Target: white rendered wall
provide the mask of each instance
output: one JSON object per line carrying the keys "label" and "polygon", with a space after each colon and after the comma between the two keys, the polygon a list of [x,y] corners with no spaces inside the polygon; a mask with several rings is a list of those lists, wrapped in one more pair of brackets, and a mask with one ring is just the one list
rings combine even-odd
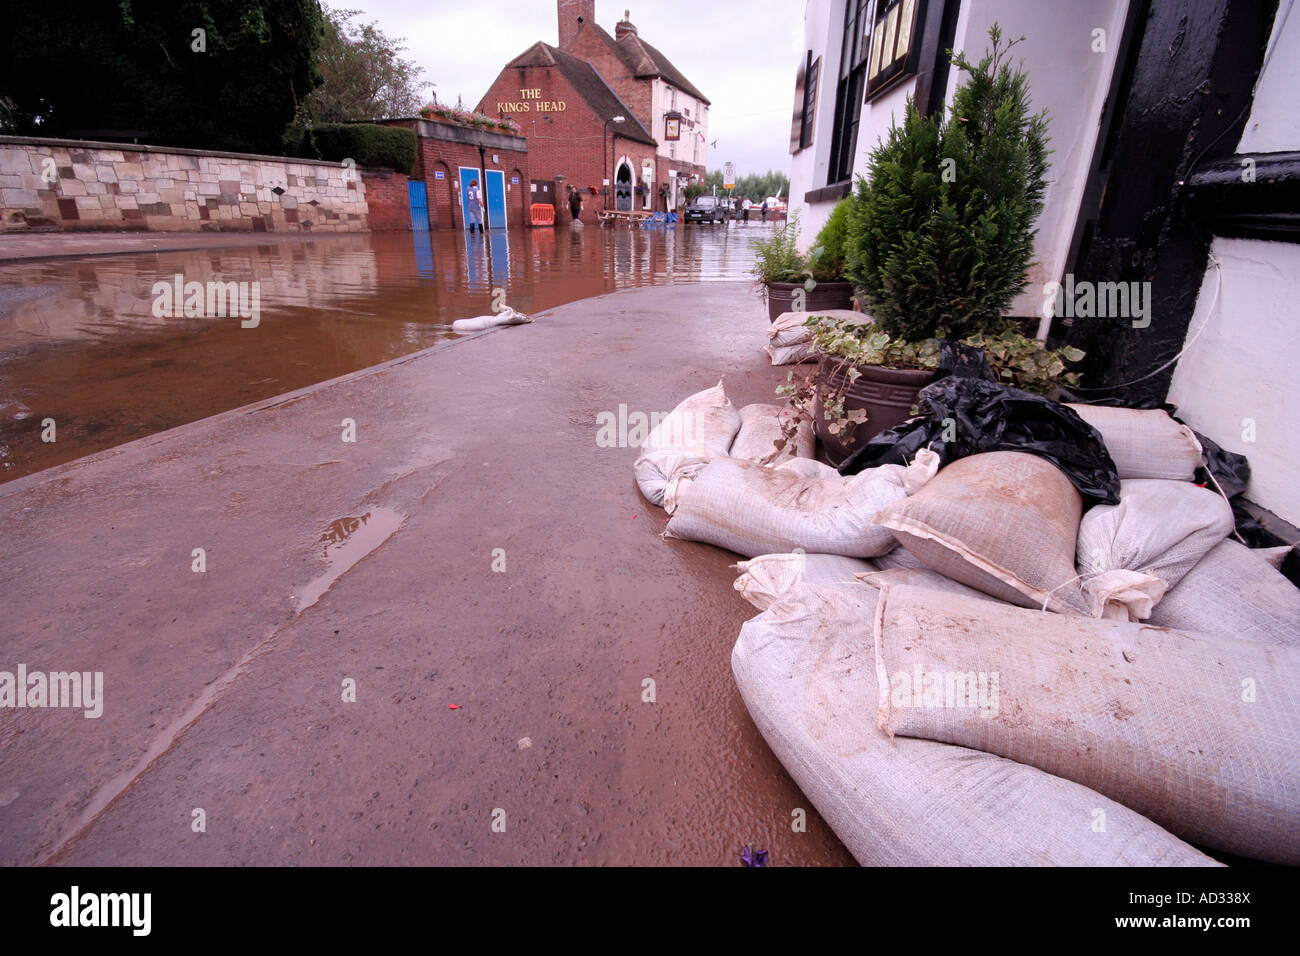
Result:
{"label": "white rendered wall", "polygon": [[1246,496],[1291,523],[1300,525],[1300,436],[1296,429],[1296,392],[1300,359],[1300,309],[1300,244],[1219,237],[1211,244],[1212,256],[1221,263],[1221,271],[1207,268],[1183,353],[1174,375],[1168,399],[1191,427],[1233,452],[1246,455],[1252,467],[1252,481]]}
{"label": "white rendered wall", "polygon": [[[1005,39],[1027,38],[1011,52],[1028,73],[1033,113],[1046,108],[1049,114],[1049,180],[1037,229],[1034,265],[1030,267],[1028,288],[1012,305],[1010,314],[1021,316],[1041,315],[1045,283],[1062,280],[1097,139],[1102,111],[1108,94],[1127,10],[1127,0],[1071,0],[1067,2],[1039,2],[1035,0],[982,0],[962,3],[953,44],[975,63],[989,46],[988,28],[998,22]],[[950,71],[945,103],[951,104],[956,85],[964,75],[954,68]],[[1094,52],[1096,29],[1104,30],[1104,52]],[[1046,321],[1038,334],[1046,336]]]}
{"label": "white rendered wall", "polygon": [[1271,53],[1266,67],[1257,82],[1252,109],[1238,148],[1239,153],[1287,151],[1300,149],[1300,111],[1297,107],[1300,92],[1300,12],[1288,12],[1296,0],[1281,0],[1270,40]]}

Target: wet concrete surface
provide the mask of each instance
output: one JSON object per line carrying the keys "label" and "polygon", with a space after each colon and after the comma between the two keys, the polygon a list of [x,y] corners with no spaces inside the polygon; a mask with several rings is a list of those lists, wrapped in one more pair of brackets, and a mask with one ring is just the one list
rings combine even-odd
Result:
{"label": "wet concrete surface", "polygon": [[[54,236],[0,237],[0,256],[26,242],[38,249],[58,246],[129,254],[0,261],[0,483],[138,438],[406,355],[450,339],[454,319],[487,314],[502,302],[529,313],[623,288],[743,278],[753,261],[753,242],[775,228],[732,224],[650,229],[595,227],[492,231],[486,236],[455,232],[370,234],[316,238],[227,236],[226,246],[191,248],[183,244],[222,239],[206,234],[150,234],[98,237]],[[186,284],[237,283],[251,311],[253,286],[258,290],[256,326],[230,315],[184,314],[183,301],[169,314],[163,291],[178,277]],[[55,423],[55,441],[50,442],[45,422]],[[145,242],[157,247],[147,254],[136,251]]]}
{"label": "wet concrete surface", "polygon": [[[772,865],[849,864],[853,861],[775,760],[749,719],[730,674],[729,651],[752,609],[732,591],[735,556],[704,545],[660,539],[667,516],[639,497],[630,470],[637,451],[596,445],[599,412],[664,411],[724,374],[734,402],[769,401],[785,370],[768,367],[763,353],[765,308],[742,281],[624,290],[538,314],[536,323],[482,334],[128,444],[0,486],[0,590],[7,612],[0,669],[103,671],[103,717],[59,709],[6,711],[0,721],[0,862],[78,864],[735,864],[745,843],[770,850]],[[807,833],[791,830],[794,809],[808,810]],[[193,548],[206,548],[206,572],[193,572]],[[343,419],[356,420],[356,443],[342,442]],[[655,703],[643,702],[645,679],[654,680]],[[195,810],[202,810],[207,832],[194,832]]]}

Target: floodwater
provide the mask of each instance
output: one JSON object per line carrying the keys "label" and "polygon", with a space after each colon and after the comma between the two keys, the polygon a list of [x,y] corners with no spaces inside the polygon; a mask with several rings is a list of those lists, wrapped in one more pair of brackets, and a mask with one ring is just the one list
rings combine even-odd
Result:
{"label": "floodwater", "polygon": [[[377,364],[457,337],[449,328],[454,319],[487,314],[499,303],[530,313],[628,287],[750,278],[754,242],[771,233],[772,223],[644,228],[595,226],[501,231],[478,237],[459,232],[374,234],[328,237],[316,241],[183,251],[20,261],[0,265],[0,483],[237,407]],[[211,310],[189,298],[191,282],[240,292],[243,309]],[[179,275],[182,296],[171,296]]]}

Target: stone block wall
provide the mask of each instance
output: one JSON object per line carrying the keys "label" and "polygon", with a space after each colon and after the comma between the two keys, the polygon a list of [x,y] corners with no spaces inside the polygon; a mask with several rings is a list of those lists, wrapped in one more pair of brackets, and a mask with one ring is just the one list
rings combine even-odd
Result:
{"label": "stone block wall", "polygon": [[278,157],[145,146],[0,136],[0,231],[125,229],[168,231],[360,232],[368,229],[368,209],[364,182],[357,170],[334,163]]}

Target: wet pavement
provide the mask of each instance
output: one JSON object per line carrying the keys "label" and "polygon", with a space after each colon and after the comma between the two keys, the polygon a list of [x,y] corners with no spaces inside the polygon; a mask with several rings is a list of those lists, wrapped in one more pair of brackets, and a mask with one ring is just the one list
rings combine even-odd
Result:
{"label": "wet pavement", "polygon": [[[497,301],[529,313],[623,288],[745,278],[753,260],[752,243],[774,227],[754,224],[642,229],[591,226],[491,232],[485,237],[456,232],[265,238],[205,234],[41,235],[0,237],[0,482],[297,388],[335,378],[453,338],[451,321],[490,312]],[[184,283],[243,283],[249,305],[256,282],[258,314],[255,328],[227,316],[185,315],[184,301],[169,315],[157,283],[171,284],[179,274]],[[118,249],[132,254],[79,255]],[[56,425],[51,442],[46,420]]]}
{"label": "wet pavement", "polygon": [[[730,675],[730,649],[752,609],[732,591],[734,556],[704,545],[660,539],[666,515],[639,498],[631,472],[636,449],[597,446],[600,412],[663,411],[725,374],[734,402],[768,401],[785,372],[765,364],[765,308],[743,282],[708,282],[619,291],[539,313],[535,323],[481,334],[115,448],[0,486],[0,592],[7,607],[0,670],[104,672],[103,716],[56,708],[6,711],[0,722],[0,864],[735,864],[745,843],[770,850],[772,866],[853,862],[774,758],[750,721]],[[417,324],[412,349],[444,334]],[[808,810],[807,833],[792,830],[794,810]]]}

